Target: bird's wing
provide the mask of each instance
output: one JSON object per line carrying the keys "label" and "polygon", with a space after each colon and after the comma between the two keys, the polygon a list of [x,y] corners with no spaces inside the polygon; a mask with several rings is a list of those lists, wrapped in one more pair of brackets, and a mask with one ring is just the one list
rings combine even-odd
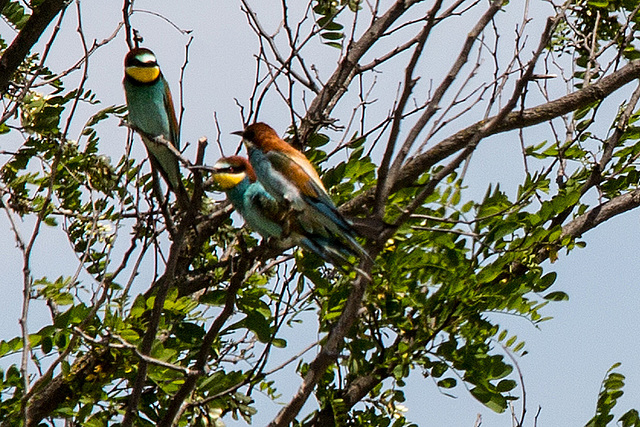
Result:
{"label": "bird's wing", "polygon": [[173,144],[176,149],[180,150],[179,133],[178,124],[177,120],[174,106],[171,93],[168,84],[164,78],[162,80],[164,84],[164,105],[167,115],[169,122],[171,143]]}
{"label": "bird's wing", "polygon": [[335,206],[333,202],[330,198],[323,184],[314,168],[304,155],[296,151],[284,153],[280,151],[272,150],[266,153],[266,157],[275,169],[298,187],[302,195],[310,198],[319,200],[331,206]]}
{"label": "bird's wing", "polygon": [[254,207],[267,219],[277,223],[281,223],[286,212],[282,209],[278,202],[265,190],[260,191],[253,191],[248,194],[250,203]]}

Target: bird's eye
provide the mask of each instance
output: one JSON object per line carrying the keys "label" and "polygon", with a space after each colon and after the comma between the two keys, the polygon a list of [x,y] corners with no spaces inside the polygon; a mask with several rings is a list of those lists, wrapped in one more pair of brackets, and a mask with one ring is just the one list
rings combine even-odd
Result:
{"label": "bird's eye", "polygon": [[238,167],[232,166],[224,166],[226,167],[217,168],[217,172],[219,173],[223,173],[232,174],[242,171],[242,169]]}

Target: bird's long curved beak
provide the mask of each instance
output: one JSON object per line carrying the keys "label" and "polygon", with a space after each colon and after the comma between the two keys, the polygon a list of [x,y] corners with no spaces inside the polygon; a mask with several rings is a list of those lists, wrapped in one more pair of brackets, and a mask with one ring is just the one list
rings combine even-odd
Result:
{"label": "bird's long curved beak", "polygon": [[237,131],[231,132],[231,134],[240,136],[242,137],[244,133],[244,132],[242,129],[241,131]]}

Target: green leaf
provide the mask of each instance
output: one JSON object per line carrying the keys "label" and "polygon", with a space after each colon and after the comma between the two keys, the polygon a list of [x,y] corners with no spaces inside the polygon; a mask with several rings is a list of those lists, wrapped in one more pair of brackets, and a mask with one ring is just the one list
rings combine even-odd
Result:
{"label": "green leaf", "polygon": [[544,296],[545,299],[551,301],[567,301],[569,300],[569,296],[564,292],[560,291],[555,291],[557,292],[552,292]]}
{"label": "green leaf", "polygon": [[452,378],[447,378],[437,382],[437,385],[442,388],[448,389],[453,388],[457,385],[457,383],[456,379]]}
{"label": "green leaf", "polygon": [[500,413],[504,412],[507,407],[507,402],[505,398],[500,394],[491,392],[484,388],[479,387],[475,387],[470,390],[471,394],[479,401],[486,406],[495,412]]}
{"label": "green leaf", "polygon": [[208,292],[204,294],[199,298],[199,302],[205,304],[215,306],[220,306],[224,305],[226,300],[227,294],[226,290],[214,290]]}
{"label": "green leaf", "polygon": [[318,133],[315,133],[311,135],[307,141],[307,146],[311,147],[316,148],[322,147],[330,142],[330,138],[326,135]]}
{"label": "green leaf", "polygon": [[547,290],[555,281],[557,277],[557,273],[555,272],[551,272],[541,277],[537,282],[535,286],[535,291],[537,292],[541,292]]}
{"label": "green leaf", "polygon": [[328,46],[333,47],[338,49],[342,49],[342,45],[340,43],[332,42],[326,42],[328,43],[324,43]]}
{"label": "green leaf", "polygon": [[41,348],[43,352],[43,353],[48,354],[53,348],[53,341],[50,336],[49,338],[48,336],[42,339]]}
{"label": "green leaf", "polygon": [[609,1],[607,0],[589,0],[588,3],[589,6],[597,8],[607,8],[609,5]]}
{"label": "green leaf", "polygon": [[25,8],[17,1],[10,1],[4,8],[2,11],[2,15],[19,30],[23,28],[25,23],[31,16],[25,13]]}
{"label": "green leaf", "polygon": [[492,281],[500,275],[503,271],[500,265],[493,264],[484,268],[478,273],[477,277],[478,283],[488,283]]}
{"label": "green leaf", "polygon": [[622,427],[640,427],[640,416],[637,410],[633,409],[627,412],[622,416],[620,417],[619,421],[622,423]]}
{"label": "green leaf", "polygon": [[119,334],[124,340],[130,343],[134,343],[138,341],[140,338],[139,334],[135,331],[131,329],[126,329],[121,331],[120,330]]}
{"label": "green leaf", "polygon": [[516,381],[507,379],[504,379],[499,382],[496,387],[496,390],[501,393],[508,392],[514,389],[517,385]]}
{"label": "green leaf", "polygon": [[321,37],[327,40],[340,40],[344,38],[344,34],[340,32],[325,32],[321,34]]}
{"label": "green leaf", "polygon": [[253,311],[248,313],[244,321],[245,324],[248,329],[256,333],[256,335],[261,342],[265,343],[269,341],[271,337],[270,325],[266,318],[261,314],[257,311]]}
{"label": "green leaf", "polygon": [[344,27],[343,25],[334,21],[332,21],[330,17],[323,17],[317,21],[318,26],[320,26],[323,30],[336,31],[342,30]]}
{"label": "green leaf", "polygon": [[62,306],[69,305],[73,304],[74,300],[73,295],[68,292],[64,292],[59,294],[54,298],[54,300],[57,304]]}
{"label": "green leaf", "polygon": [[283,339],[279,338],[274,338],[272,341],[273,346],[279,348],[286,348],[287,345],[287,341]]}

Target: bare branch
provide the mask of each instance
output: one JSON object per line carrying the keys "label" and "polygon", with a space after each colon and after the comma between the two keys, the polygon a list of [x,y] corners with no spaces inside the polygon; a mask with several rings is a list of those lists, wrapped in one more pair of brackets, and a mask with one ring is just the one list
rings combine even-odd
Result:
{"label": "bare branch", "polygon": [[[640,60],[636,60],[621,68],[617,71],[582,89],[550,102],[524,110],[507,114],[485,137],[520,128],[530,127],[570,113],[575,110],[605,98],[612,93],[640,76]],[[391,193],[412,184],[418,177],[432,166],[467,146],[487,122],[493,120],[496,116],[476,123],[448,137],[424,153],[409,159],[399,172],[391,187]],[[362,207],[370,204],[375,192],[369,191],[344,204],[342,210],[347,213],[360,212]]]}
{"label": "bare branch", "polygon": [[134,0],[124,0],[122,12],[123,16],[123,20],[125,28],[125,36],[128,47],[130,51],[136,47],[136,43],[134,40],[133,30],[130,22],[130,18],[132,13],[133,3]]}
{"label": "bare branch", "polygon": [[301,63],[305,72],[305,77],[295,71],[291,66],[292,59],[298,56],[295,50],[299,50],[301,46],[292,46],[292,52],[289,58],[285,58],[280,52],[275,42],[274,36],[268,34],[260,22],[255,12],[250,6],[246,0],[241,0],[242,2],[243,8],[252,26],[260,37],[266,41],[270,48],[276,59],[287,71],[287,73],[294,77],[298,81],[313,92],[317,93],[319,89],[316,83],[311,79],[311,75],[304,66],[304,62]]}
{"label": "bare branch", "polygon": [[329,115],[339,100],[347,90],[353,77],[359,72],[358,65],[359,61],[369,49],[390,27],[400,17],[415,4],[422,0],[398,0],[388,9],[385,14],[376,19],[363,35],[356,41],[349,45],[347,52],[336,70],[310,105],[306,115],[301,124],[298,134],[299,140],[305,142],[318,126],[330,122]]}
{"label": "bare branch", "polygon": [[[411,129],[391,168],[390,183],[394,181],[417,138],[433,115],[435,114],[443,97],[467,61],[472,48],[480,34],[502,7],[504,0],[494,0],[486,11],[478,21],[472,30],[468,34],[462,49],[455,62],[444,79],[435,91],[426,109]],[[386,198],[389,193],[390,185],[386,181],[381,195]]]}
{"label": "bare branch", "polygon": [[441,8],[442,1],[437,1],[428,14],[429,17],[425,26],[417,37],[417,41],[415,49],[411,59],[405,70],[405,78],[403,86],[403,90],[394,113],[389,137],[385,153],[378,169],[378,183],[376,189],[376,195],[373,212],[379,219],[383,218],[385,209],[386,201],[389,191],[387,180],[388,174],[393,178],[394,172],[389,170],[389,166],[396,147],[397,138],[400,132],[400,127],[406,106],[417,80],[413,76],[415,68],[422,54],[424,46],[434,25],[434,18],[437,12]]}

